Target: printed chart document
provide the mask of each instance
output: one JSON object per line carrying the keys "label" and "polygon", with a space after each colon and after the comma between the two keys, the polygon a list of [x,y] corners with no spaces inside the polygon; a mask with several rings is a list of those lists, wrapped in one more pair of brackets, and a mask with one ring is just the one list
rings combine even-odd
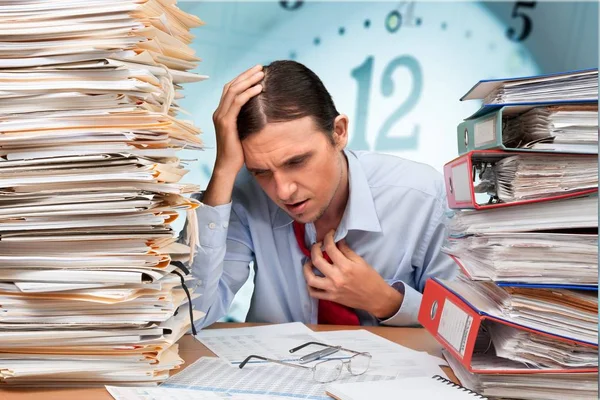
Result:
{"label": "printed chart document", "polygon": [[280,360],[296,360],[304,354],[316,350],[309,347],[307,351],[290,354],[289,349],[311,341],[318,341],[313,331],[302,323],[288,323],[262,326],[238,328],[212,329],[201,330],[195,337],[220,358],[231,363],[236,367],[246,358],[252,354]]}
{"label": "printed chart document", "polygon": [[213,392],[185,389],[146,387],[126,387],[106,386],[107,391],[112,395],[115,400],[224,400],[275,400],[281,397],[264,395],[240,394],[236,394],[220,392]]}
{"label": "printed chart document", "polygon": [[[242,369],[233,369],[229,362],[217,358],[203,357],[162,384],[161,388],[169,388],[192,389],[212,392],[216,391],[235,394],[257,394],[300,399],[330,399],[325,393],[326,384],[318,383],[312,379],[312,372],[294,368],[272,364],[261,366],[249,365]],[[404,369],[401,373],[392,374],[388,373],[376,374],[369,370],[363,375],[352,377],[345,368],[336,383],[350,382],[383,381],[411,377],[430,377],[436,375],[445,376],[439,367],[429,364],[420,368],[412,367]]]}

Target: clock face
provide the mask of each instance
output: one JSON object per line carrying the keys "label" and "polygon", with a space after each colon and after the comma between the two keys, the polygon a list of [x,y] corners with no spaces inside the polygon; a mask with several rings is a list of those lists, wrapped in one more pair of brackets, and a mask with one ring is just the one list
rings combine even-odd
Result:
{"label": "clock face", "polygon": [[456,125],[480,107],[479,102],[460,102],[459,98],[480,79],[537,74],[538,68],[521,42],[531,31],[530,9],[520,7],[513,27],[501,24],[482,4],[473,2],[328,2],[275,1],[271,2],[205,3],[180,3],[180,8],[197,15],[207,23],[197,30],[193,46],[203,61],[197,72],[209,75],[210,79],[186,89],[183,107],[192,113],[195,124],[202,128],[208,149],[201,155],[199,165],[186,178],[206,186],[214,160],[214,132],[211,116],[219,101],[223,85],[242,71],[257,63],[265,64],[278,59],[293,59],[306,65],[318,74],[332,95],[338,111],[350,117],[350,148],[356,150],[373,150],[396,155],[431,165],[441,172],[443,164],[457,156]]}

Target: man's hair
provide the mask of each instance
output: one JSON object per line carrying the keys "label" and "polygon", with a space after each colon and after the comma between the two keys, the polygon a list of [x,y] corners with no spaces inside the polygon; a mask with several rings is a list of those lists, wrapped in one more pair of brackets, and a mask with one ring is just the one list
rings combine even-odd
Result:
{"label": "man's hair", "polygon": [[311,116],[319,130],[323,131],[333,143],[332,133],[335,119],[339,114],[329,93],[318,76],[304,65],[294,61],[283,60],[274,62],[262,68],[265,74],[261,83],[262,87],[262,92],[252,98],[241,108],[237,121],[237,127],[240,141],[262,130],[268,122],[285,122],[305,117]]}

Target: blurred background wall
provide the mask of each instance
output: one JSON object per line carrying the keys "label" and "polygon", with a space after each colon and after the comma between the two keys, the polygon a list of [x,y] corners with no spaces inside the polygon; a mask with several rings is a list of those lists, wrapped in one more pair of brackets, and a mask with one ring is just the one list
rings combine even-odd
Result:
{"label": "blurred background wall", "polygon": [[[200,17],[207,25],[195,30],[196,38],[193,45],[203,61],[196,72],[211,77],[206,81],[186,86],[185,97],[180,103],[197,126],[203,130],[206,149],[199,157],[196,153],[189,155],[191,172],[185,178],[206,187],[215,158],[215,140],[211,116],[219,101],[223,86],[244,70],[258,63],[266,64],[278,59],[293,59],[306,65],[319,75],[330,92],[339,111],[350,117],[350,149],[385,152],[432,165],[440,171],[445,163],[456,157],[456,125],[480,107],[478,102],[460,102],[459,98],[480,79],[511,77],[598,67],[598,2],[556,1],[480,2],[412,2],[408,1],[382,2],[322,2],[295,0],[250,2],[196,1],[178,1],[179,7]],[[253,287],[250,279],[237,296],[227,319],[244,321]]]}

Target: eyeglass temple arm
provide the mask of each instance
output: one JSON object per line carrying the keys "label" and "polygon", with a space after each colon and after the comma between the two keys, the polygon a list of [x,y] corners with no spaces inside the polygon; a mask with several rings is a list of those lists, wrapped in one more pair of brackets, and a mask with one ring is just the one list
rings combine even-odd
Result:
{"label": "eyeglass temple arm", "polygon": [[293,353],[302,349],[310,345],[317,345],[325,347],[333,347],[338,348],[343,351],[350,352],[356,354],[361,354],[364,352],[360,352],[341,347],[342,346],[333,346],[326,344],[318,342],[308,342],[306,343],[301,345],[290,350],[288,352]]}
{"label": "eyeglass temple arm", "polygon": [[291,353],[293,353],[302,349],[310,345],[317,345],[325,347],[335,347],[337,346],[332,346],[318,342],[308,342],[301,345],[290,350],[288,351]]}
{"label": "eyeglass temple arm", "polygon": [[250,360],[254,358],[279,364],[282,365],[298,368],[305,369],[312,369],[309,367],[295,364],[281,361],[268,358],[256,355],[249,355],[243,362],[239,364],[239,368],[242,369]]}
{"label": "eyeglass temple arm", "polygon": [[369,356],[371,355],[367,352],[361,352],[353,350],[352,350],[346,348],[340,347],[340,350],[353,353],[356,354],[368,354]]}

